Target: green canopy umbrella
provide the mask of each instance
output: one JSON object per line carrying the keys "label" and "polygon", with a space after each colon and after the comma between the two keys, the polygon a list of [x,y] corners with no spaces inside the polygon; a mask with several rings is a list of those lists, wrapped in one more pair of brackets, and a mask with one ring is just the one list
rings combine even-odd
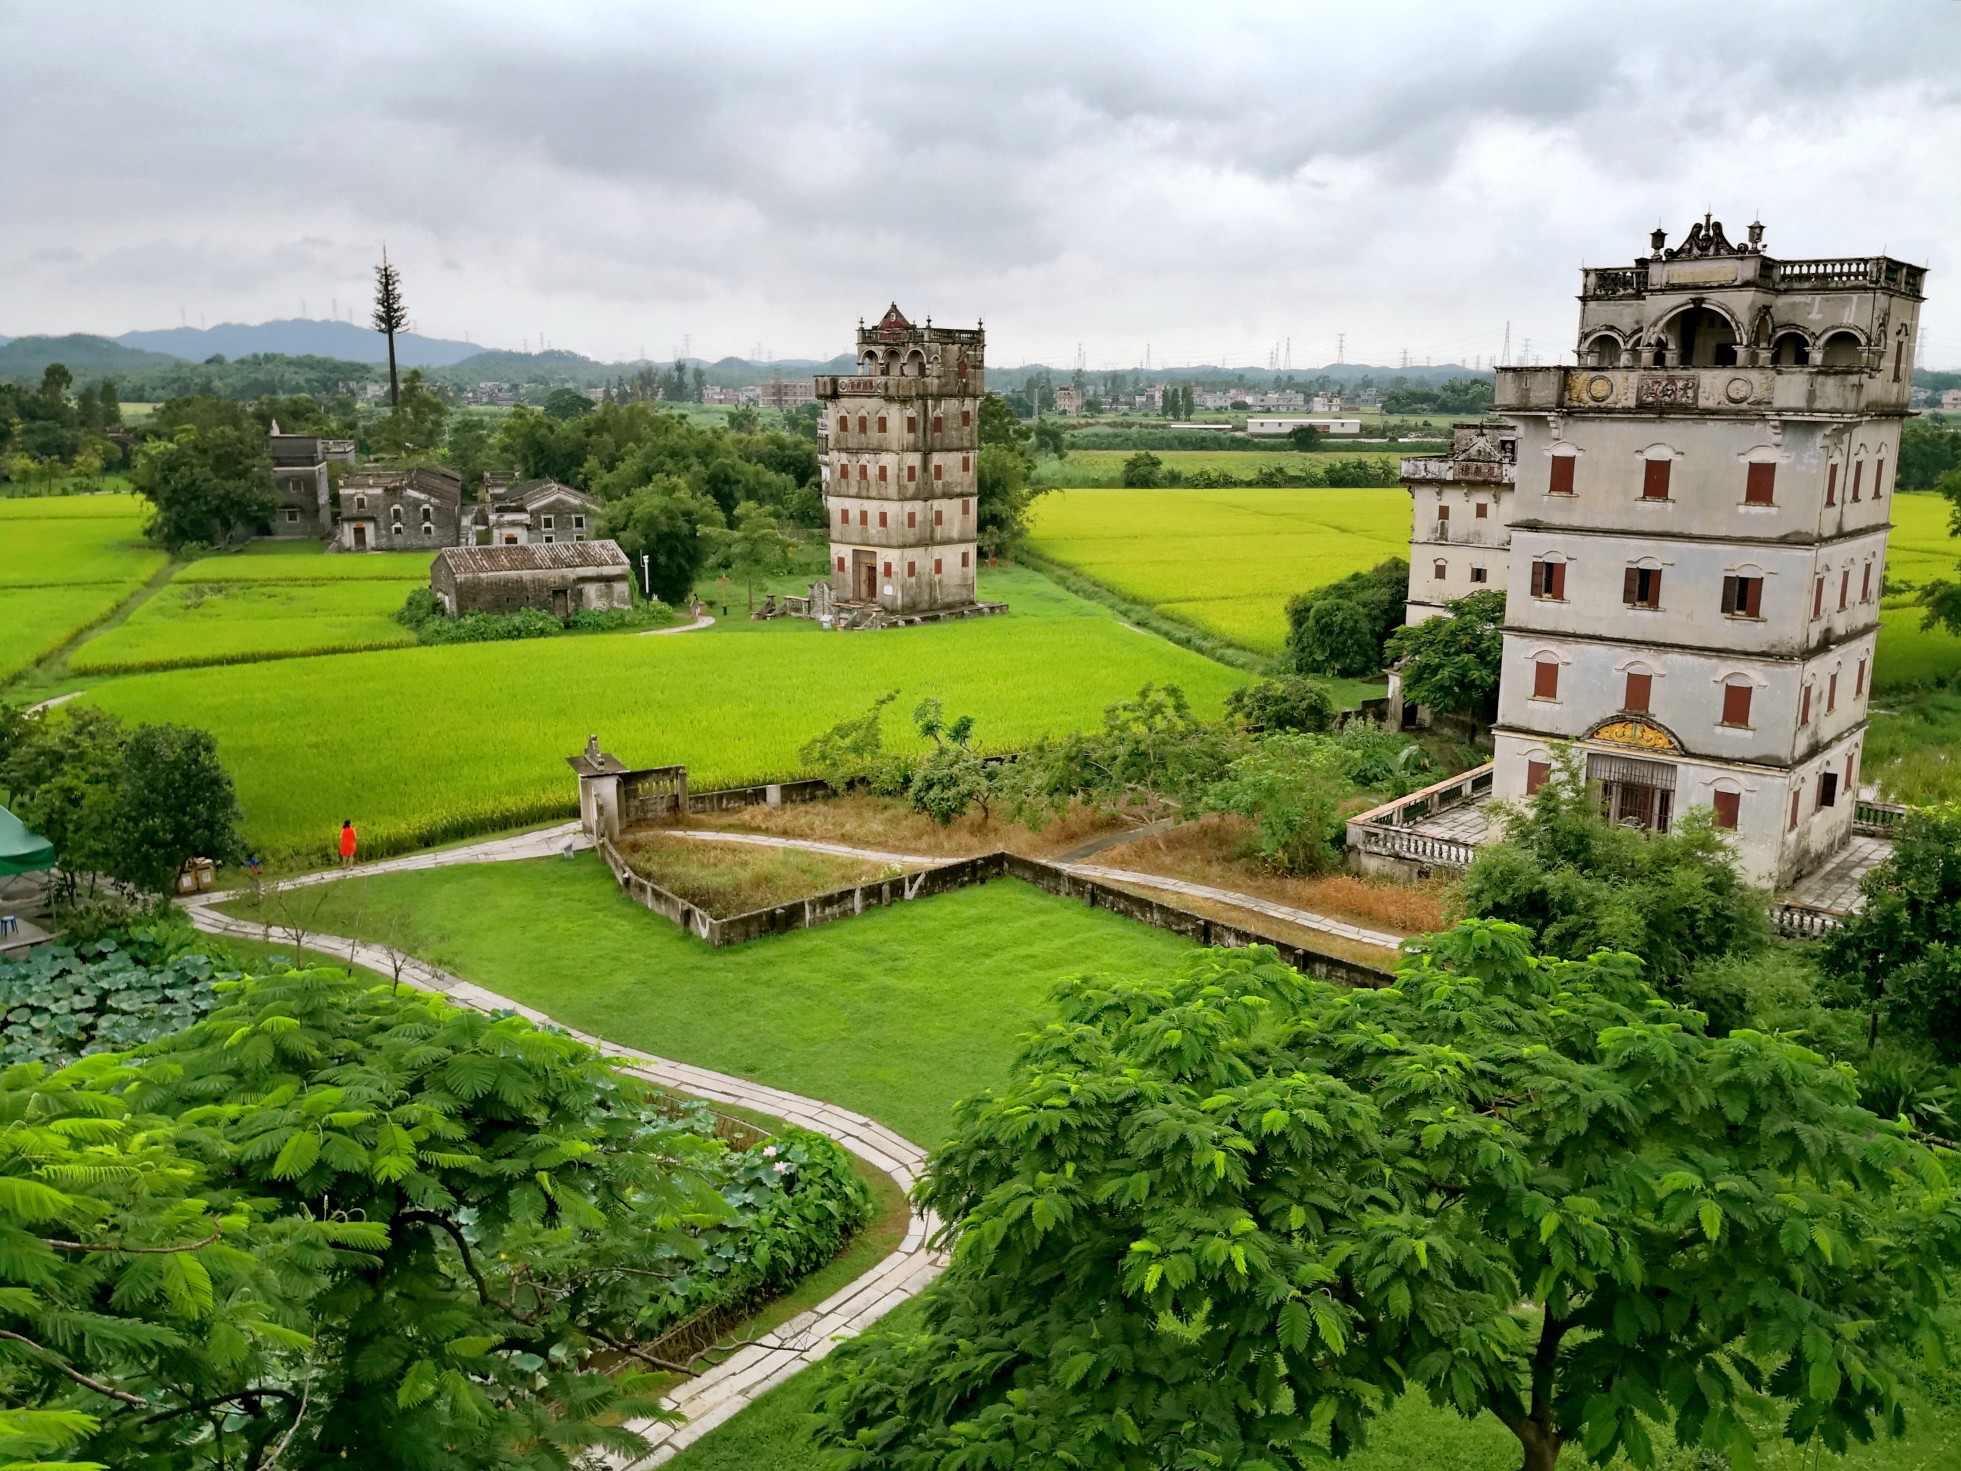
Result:
{"label": "green canopy umbrella", "polygon": [[56,857],[53,845],[45,839],[31,832],[8,810],[0,807],[0,876],[9,876],[50,869],[55,865]]}

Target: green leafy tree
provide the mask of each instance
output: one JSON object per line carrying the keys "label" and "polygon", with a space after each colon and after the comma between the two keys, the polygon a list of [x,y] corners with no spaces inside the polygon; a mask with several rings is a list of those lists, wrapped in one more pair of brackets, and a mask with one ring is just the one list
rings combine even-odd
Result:
{"label": "green leafy tree", "polygon": [[1293,449],[1303,452],[1314,451],[1320,447],[1322,440],[1321,432],[1313,426],[1304,424],[1295,426],[1289,433],[1288,438]]}
{"label": "green leafy tree", "polygon": [[1161,458],[1147,450],[1141,450],[1127,457],[1122,468],[1122,485],[1132,488],[1154,488],[1164,484],[1164,470]]}
{"label": "green leafy tree", "polygon": [[725,420],[726,426],[731,433],[745,435],[757,433],[761,427],[761,414],[756,408],[744,404],[731,409]]}
{"label": "green leafy tree", "polygon": [[1273,678],[1245,685],[1230,692],[1224,705],[1228,719],[1245,729],[1322,732],[1331,728],[1336,714],[1334,702],[1323,685],[1295,674],[1284,673]]}
{"label": "green leafy tree", "polygon": [[1214,810],[1238,814],[1257,823],[1259,855],[1273,868],[1289,874],[1315,874],[1332,867],[1342,833],[1341,808],[1354,789],[1347,752],[1331,738],[1304,732],[1284,732],[1264,737],[1231,762],[1223,779],[1206,795],[1206,805]]}
{"label": "green leafy tree", "polygon": [[980,400],[976,430],[977,442],[983,448],[995,446],[1011,449],[1026,457],[1032,429],[1016,415],[1001,395],[987,392]]}
{"label": "green leafy tree", "polygon": [[459,414],[450,422],[444,448],[443,460],[462,478],[463,495],[474,498],[482,488],[484,470],[490,465],[491,449],[490,429],[483,419],[467,414]]}
{"label": "green leafy tree", "polygon": [[1384,645],[1384,658],[1401,666],[1405,698],[1438,711],[1485,716],[1494,708],[1503,664],[1502,628],[1505,618],[1506,594],[1492,589],[1447,603],[1448,615],[1396,628]]}
{"label": "green leafy tree", "polygon": [[644,486],[626,498],[606,505],[597,522],[598,535],[616,540],[638,572],[643,555],[648,559],[648,582],[655,597],[675,606],[687,601],[710,548],[704,534],[722,529],[722,515],[714,504],[674,477],[663,477]]}
{"label": "green leafy tree", "polygon": [[1883,1017],[1890,1014],[1908,1035],[1923,1038],[1949,1063],[1961,1061],[1961,805],[1911,810],[1897,828],[1893,852],[1862,879],[1864,902],[1826,938],[1823,949],[1827,973],[1870,1011],[1869,1042],[1877,1042]]}
{"label": "green leafy tree", "polygon": [[1757,952],[1769,941],[1764,894],[1745,882],[1723,833],[1707,807],[1677,814],[1667,834],[1645,833],[1607,821],[1574,752],[1560,753],[1546,782],[1507,817],[1502,841],[1482,847],[1461,883],[1463,913],[1518,923],[1532,932],[1544,952],[1578,960],[1600,949],[1624,950],[1642,956],[1655,983],[1676,988],[1691,984],[1698,969],[1710,962]]}
{"label": "green leafy tree", "polygon": [[929,697],[919,702],[912,715],[918,734],[932,744],[926,756],[916,765],[907,791],[913,806],[945,827],[963,815],[972,806],[979,806],[982,821],[988,821],[994,786],[994,769],[973,746],[974,716],[964,715],[948,720],[938,697]]}
{"label": "green leafy tree", "polygon": [[116,850],[113,875],[123,882],[148,892],[172,893],[176,873],[185,860],[197,856],[228,863],[243,854],[238,828],[241,816],[231,778],[219,760],[215,739],[207,732],[171,724],[144,724],[133,729],[123,747],[115,802]]}
{"label": "green leafy tree", "polygon": [[705,527],[701,534],[706,546],[705,565],[744,581],[749,609],[753,611],[755,578],[788,570],[796,544],[781,533],[775,516],[766,508],[749,501],[738,506],[730,527]]}
{"label": "green leafy tree", "polygon": [[567,387],[555,388],[546,395],[541,408],[546,417],[554,420],[563,421],[581,418],[594,412],[595,405],[589,396],[577,389]]}
{"label": "green leafy tree", "polygon": [[223,545],[239,534],[247,535],[273,515],[277,502],[268,449],[263,435],[235,428],[221,427],[201,431],[193,428],[180,429],[174,438],[149,442],[139,453],[132,479],[135,489],[156,508],[146,534],[173,553],[192,543]]}
{"label": "green leafy tree", "polygon": [[1009,774],[1018,818],[1036,824],[1078,800],[1109,811],[1134,810],[1156,817],[1198,799],[1222,777],[1236,749],[1236,739],[1222,727],[1197,721],[1180,687],[1145,685],[1135,699],[1115,702],[1104,710],[1100,727],[1038,742],[1023,753]]}
{"label": "green leafy tree", "polygon": [[981,448],[976,463],[976,535],[981,553],[991,559],[1014,554],[1028,534],[1028,509],[1040,491],[1029,487],[1027,458],[1016,448],[994,443]]}
{"label": "green leafy tree", "polygon": [[381,261],[375,267],[376,289],[371,321],[373,329],[385,335],[387,343],[391,408],[400,408],[400,383],[397,366],[396,335],[408,327],[408,313],[402,294],[399,270],[389,263],[384,245]]}
{"label": "green leafy tree", "polygon": [[415,457],[433,454],[443,443],[450,409],[417,369],[411,369],[398,386],[394,405],[389,414],[372,427],[371,436],[374,447],[389,455]]}
{"label": "green leafy tree", "polygon": [[877,788],[890,786],[903,787],[910,777],[910,766],[902,766],[896,784],[879,780],[894,764],[886,759],[882,723],[884,709],[898,697],[896,689],[879,695],[864,713],[843,719],[799,748],[799,759],[807,769],[814,770],[840,794],[861,783]]}
{"label": "green leafy tree", "polygon": [[1656,1466],[1655,1429],[1746,1466],[1766,1436],[1834,1449],[1904,1429],[1902,1390],[1924,1345],[1937,1343],[1961,1222],[1943,1157],[1858,1106],[1856,1079],[1789,1037],[1742,1031],[1718,1039],[1643,983],[1639,958],[1606,952],[1578,962],[1536,958],[1518,927],[1471,921],[1407,954],[1394,987],[1352,991],[1300,977],[1264,949],[1200,952],[1173,981],[1088,976],[1061,985],[1050,1022],[1026,1039],[1007,1085],[961,1104],[918,1194],[947,1224],[953,1257],[911,1325],[876,1328],[831,1357],[821,1436],[860,1471],[1008,1465],[1123,1471],[1305,1467],[1358,1446],[1386,1402],[1412,1390],[1469,1419],[1490,1412],[1518,1438],[1523,1471],[1552,1471],[1569,1445],[1589,1459]]}
{"label": "green leafy tree", "polygon": [[1916,491],[1936,488],[1942,479],[1961,468],[1961,431],[1939,427],[1920,419],[1909,419],[1901,428],[1896,486],[1901,491]]}
{"label": "green leafy tree", "polygon": [[1067,432],[1056,418],[1044,417],[1035,422],[1031,434],[1032,448],[1039,453],[1048,455],[1059,461],[1066,459],[1068,452]]}
{"label": "green leafy tree", "polygon": [[1285,657],[1302,674],[1358,677],[1378,673],[1383,665],[1383,645],[1404,620],[1409,564],[1392,558],[1363,573],[1354,573],[1332,584],[1292,597],[1286,606],[1289,628]]}

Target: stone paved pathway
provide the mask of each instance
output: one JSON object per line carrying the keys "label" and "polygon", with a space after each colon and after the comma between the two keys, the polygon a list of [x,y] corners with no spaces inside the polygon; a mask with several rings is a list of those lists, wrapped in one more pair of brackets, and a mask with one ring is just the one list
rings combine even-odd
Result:
{"label": "stone paved pathway", "polygon": [[[662,1404],[685,1417],[679,1424],[636,1423],[653,1448],[639,1459],[605,1458],[614,1471],[636,1471],[661,1465],[772,1388],[827,1354],[836,1339],[853,1336],[918,1292],[942,1270],[945,1257],[930,1246],[939,1222],[915,1209],[901,1245],[871,1269],[818,1305],[792,1318],[671,1391]],[[351,962],[388,975],[400,964],[402,981],[480,1011],[514,1011],[541,1025],[557,1027],[624,1063],[628,1072],[685,1095],[743,1107],[828,1136],[890,1176],[908,1193],[925,1165],[925,1150],[872,1119],[835,1105],[617,1045],[558,1023],[546,1014],[387,947],[342,937],[318,936],[317,946],[350,956]],[[293,883],[331,881],[348,875],[540,856],[557,851],[563,828],[304,878]],[[259,926],[218,912],[213,906],[236,895],[213,893],[182,901],[194,926],[209,933],[258,939]]]}

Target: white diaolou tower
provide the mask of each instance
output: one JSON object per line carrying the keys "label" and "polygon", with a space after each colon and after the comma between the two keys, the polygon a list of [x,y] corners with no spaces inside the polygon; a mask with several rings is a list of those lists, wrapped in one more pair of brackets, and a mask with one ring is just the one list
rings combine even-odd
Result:
{"label": "white diaolou tower", "polygon": [[1612,819],[1661,831],[1692,807],[1708,807],[1734,835],[1743,869],[1760,884],[1791,883],[1846,841],[1852,824],[1869,697],[1899,431],[1908,407],[1924,269],[1882,256],[1780,262],[1765,253],[1760,224],[1736,245],[1706,216],[1677,248],[1657,229],[1648,255],[1628,267],[1585,269],[1577,366],[1499,368],[1494,410],[1518,426],[1516,481],[1510,520],[1509,598],[1495,752],[1494,795],[1521,798],[1546,778],[1558,743],[1572,743]]}

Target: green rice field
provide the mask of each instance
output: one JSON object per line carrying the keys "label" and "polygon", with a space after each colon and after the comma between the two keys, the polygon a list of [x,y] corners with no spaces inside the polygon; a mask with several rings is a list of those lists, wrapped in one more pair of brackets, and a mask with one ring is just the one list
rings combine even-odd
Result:
{"label": "green rice field", "polygon": [[237,784],[250,841],[271,853],[323,854],[342,818],[355,817],[371,852],[400,851],[462,835],[570,814],[575,791],[564,761],[596,731],[604,746],[634,766],[686,762],[698,787],[794,774],[801,744],[890,688],[901,692],[887,738],[910,737],[904,715],[923,695],[939,694],[952,712],[975,714],[983,743],[1004,745],[1093,723],[1107,705],[1149,682],[1179,683],[1201,713],[1215,713],[1244,675],[1124,625],[1099,605],[1065,595],[1034,573],[992,574],[982,592],[1017,605],[1009,616],[881,633],[831,635],[798,620],[748,625],[730,636],[605,634],[506,643],[424,647],[125,676],[91,686],[86,699],[133,721],[176,720],[210,729]]}
{"label": "green rice field", "polygon": [[133,495],[109,495],[0,499],[0,587],[17,587],[117,583],[134,586],[158,571],[168,561],[165,553],[142,540],[142,531],[149,514],[148,503]]}
{"label": "green rice field", "polygon": [[1104,585],[1245,648],[1268,654],[1280,651],[1286,632],[1285,605],[1289,597],[1392,558],[1407,558],[1411,517],[1407,492],[1398,487],[1340,489],[1080,489],[1052,491],[1034,502],[1032,548],[1038,555],[1079,571]]}
{"label": "green rice field", "polygon": [[275,581],[280,580],[426,582],[432,558],[429,552],[328,553],[323,543],[313,540],[251,542],[237,551],[214,554],[189,563],[174,576],[177,582]]}
{"label": "green rice field", "polygon": [[404,603],[405,583],[353,578],[327,582],[260,580],[189,582],[182,575],[135,610],[129,618],[85,643],[69,660],[69,667],[80,676],[386,648],[414,644],[414,636],[392,616]]}
{"label": "green rice field", "polygon": [[0,681],[8,680],[50,655],[82,631],[105,618],[134,591],[131,584],[95,583],[57,587],[0,587]]}

